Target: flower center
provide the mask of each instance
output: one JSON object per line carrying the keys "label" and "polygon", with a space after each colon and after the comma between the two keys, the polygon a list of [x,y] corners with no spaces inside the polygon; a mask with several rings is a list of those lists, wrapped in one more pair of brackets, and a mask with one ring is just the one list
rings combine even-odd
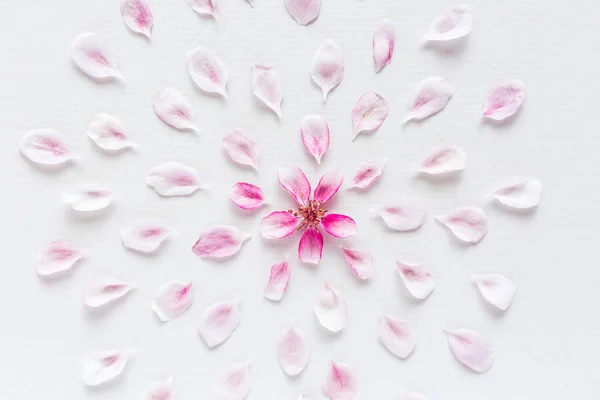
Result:
{"label": "flower center", "polygon": [[328,210],[321,208],[322,205],[320,201],[314,200],[310,200],[308,204],[300,206],[297,211],[288,210],[288,212],[298,218],[303,218],[302,222],[297,229],[300,230],[304,230],[308,228],[316,228],[321,222]]}

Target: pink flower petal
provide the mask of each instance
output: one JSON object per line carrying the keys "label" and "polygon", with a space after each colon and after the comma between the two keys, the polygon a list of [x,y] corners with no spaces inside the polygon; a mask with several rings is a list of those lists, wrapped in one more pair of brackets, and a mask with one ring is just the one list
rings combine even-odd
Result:
{"label": "pink flower petal", "polygon": [[240,306],[241,297],[238,297],[231,301],[219,302],[209,306],[202,314],[198,329],[200,335],[209,348],[213,348],[225,342],[232,334],[240,324],[242,316],[239,306]]}
{"label": "pink flower petal", "polygon": [[518,179],[495,190],[492,194],[493,198],[501,204],[507,207],[515,209],[529,209],[537,207],[540,204],[543,187],[542,182],[535,178],[527,178],[523,179]]}
{"label": "pink flower petal", "polygon": [[163,381],[154,383],[152,387],[147,391],[144,397],[145,400],[175,400],[175,393],[173,381],[173,377],[170,377]]}
{"label": "pink flower petal", "polygon": [[357,226],[355,221],[350,217],[345,215],[339,214],[327,214],[322,220],[321,222],[325,231],[331,235],[338,238],[347,238],[352,236],[357,233]]}
{"label": "pink flower petal", "polygon": [[281,367],[284,372],[291,376],[295,376],[301,373],[305,368],[308,362],[309,357],[308,348],[304,336],[294,328],[291,320],[289,326],[282,332],[277,340],[276,347],[277,356]]}
{"label": "pink flower petal", "polygon": [[527,94],[523,82],[514,79],[506,83],[498,85],[490,91],[484,101],[483,110],[483,116],[498,121],[503,120],[512,116],[517,113],[522,106],[527,97]]}
{"label": "pink flower petal", "polygon": [[246,240],[250,239],[250,236],[242,232],[235,227],[224,225],[214,225],[200,234],[199,238],[193,246],[192,251],[198,256],[204,258],[220,258],[232,256],[240,251],[243,244]]}
{"label": "pink flower petal", "polygon": [[153,109],[156,115],[164,122],[174,128],[180,130],[198,131],[199,129],[195,122],[190,102],[181,92],[171,87],[167,87],[156,94],[153,99]]}
{"label": "pink flower petal", "polygon": [[232,365],[230,368],[217,379],[217,383],[215,389],[215,400],[244,400],[248,395],[250,388],[250,382],[249,373],[250,361],[245,361],[247,362]]}
{"label": "pink flower petal", "polygon": [[113,193],[104,187],[99,185],[89,184],[71,188],[64,192],[62,199],[64,203],[68,204],[73,210],[81,213],[94,212],[107,208],[111,204],[113,197]]}
{"label": "pink flower petal", "polygon": [[247,210],[254,210],[260,208],[265,202],[264,194],[260,188],[254,185],[248,183],[238,182],[232,188],[230,197],[233,203],[240,208]]}
{"label": "pink flower petal", "polygon": [[417,199],[407,197],[403,197],[371,210],[373,212],[380,216],[389,228],[398,231],[409,231],[417,229],[424,223],[425,217],[425,209],[423,204]]}
{"label": "pink flower petal", "polygon": [[323,240],[322,234],[317,229],[313,228],[307,228],[303,234],[299,243],[298,251],[298,255],[301,261],[305,263],[314,264],[319,264],[322,256]]}
{"label": "pink flower petal", "polygon": [[493,358],[489,342],[476,331],[468,329],[461,329],[453,330],[442,328],[448,337],[450,348],[456,359],[472,370],[479,373],[486,372],[493,366]]}
{"label": "pink flower petal", "polygon": [[264,103],[268,107],[274,111],[279,117],[282,117],[281,104],[283,100],[284,94],[283,86],[279,74],[275,68],[269,65],[260,63],[252,65],[252,85],[254,95]]}
{"label": "pink flower petal", "polygon": [[287,211],[277,211],[270,214],[261,221],[261,233],[264,239],[280,239],[289,236],[295,232],[299,222],[298,219]]}
{"label": "pink flower petal", "polygon": [[367,163],[360,168],[355,175],[353,179],[353,187],[363,189],[367,189],[377,181],[380,177],[385,167],[386,159],[382,159],[380,160],[374,160]]}
{"label": "pink flower petal", "polygon": [[225,150],[231,160],[239,164],[248,165],[257,170],[258,170],[259,145],[242,133],[238,131],[233,131],[223,138],[222,143]]}
{"label": "pink flower petal", "polygon": [[283,261],[279,263],[272,266],[269,280],[267,285],[264,291],[264,295],[267,299],[272,301],[277,302],[281,300],[287,288],[290,277],[290,270],[287,261]]}
{"label": "pink flower petal", "polygon": [[452,86],[443,78],[437,77],[430,77],[420,82],[417,94],[411,104],[409,110],[408,114],[404,121],[405,123],[414,119],[421,120],[429,117],[443,110],[451,98],[453,90]]}
{"label": "pink flower petal", "polygon": [[443,145],[436,148],[420,163],[419,172],[430,175],[438,175],[451,173],[464,169],[466,162],[466,154],[463,149],[455,146],[449,146]]}
{"label": "pink flower petal", "polygon": [[301,125],[301,133],[302,141],[306,148],[315,158],[319,165],[322,157],[329,147],[330,141],[330,132],[329,127],[325,119],[316,115],[308,115],[303,118]]}
{"label": "pink flower petal", "polygon": [[195,169],[184,165],[180,163],[171,161],[162,163],[150,170],[146,180],[147,185],[151,187],[159,194],[166,197],[179,196],[185,196],[190,195],[199,189],[208,187],[201,183]]}
{"label": "pink flower petal", "polygon": [[385,18],[380,24],[374,32],[372,44],[373,52],[373,56],[375,64],[375,71],[379,72],[387,65],[391,63],[394,51],[395,37],[395,27],[393,22]]}
{"label": "pink flower petal", "polygon": [[437,216],[436,220],[447,227],[459,240],[468,243],[475,244],[482,240],[488,231],[488,225],[487,218],[484,211],[482,209],[474,207],[465,207],[456,209],[445,215]]}
{"label": "pink flower petal", "polygon": [[371,279],[373,272],[373,259],[372,254],[368,252],[363,250],[352,248],[348,248],[341,245],[339,246],[342,251],[345,258],[346,262],[352,271],[354,272],[358,279],[363,281]]}
{"label": "pink flower petal", "polygon": [[310,73],[313,80],[322,90],[323,96],[323,102],[325,102],[329,92],[343,81],[344,67],[344,59],[340,48],[333,40],[326,39],[321,44],[314,55]]}
{"label": "pink flower petal", "polygon": [[118,152],[130,148],[135,148],[138,146],[128,138],[128,132],[118,119],[108,114],[101,113],[94,116],[88,125],[87,132],[89,138],[100,148],[108,152]]}
{"label": "pink flower petal", "polygon": [[153,16],[146,0],[121,0],[121,14],[126,25],[130,30],[136,33],[139,33],[145,36],[149,39],[151,38],[151,32],[153,25]]}
{"label": "pink flower petal", "polygon": [[71,269],[77,262],[85,257],[84,252],[79,249],[74,245],[68,242],[62,241],[56,241],[49,244],[40,255],[39,254],[36,260],[36,265],[37,271],[40,276],[45,277],[64,273]]}
{"label": "pink flower petal", "polygon": [[398,272],[408,292],[414,297],[420,300],[427,298],[435,288],[435,282],[431,273],[423,266],[419,264],[412,264],[397,260],[396,264]]}
{"label": "pink flower petal", "polygon": [[408,358],[413,352],[417,343],[416,335],[406,321],[384,315],[381,320],[379,338],[381,342],[391,353],[397,357],[404,359]]}
{"label": "pink flower petal", "polygon": [[168,237],[171,233],[171,230],[159,222],[153,221],[145,221],[134,225],[125,227],[121,231],[121,238],[124,246],[129,249],[143,253],[148,254],[155,252]]}
{"label": "pink flower petal", "polygon": [[24,156],[35,164],[51,166],[57,166],[67,163],[75,158],[64,141],[61,134],[55,130],[47,129],[35,129],[26,133],[19,145],[19,149],[23,156]]}
{"label": "pink flower petal", "polygon": [[339,171],[328,171],[323,175],[314,191],[314,200],[321,202],[322,204],[327,202],[337,193],[343,182],[343,174]]}
{"label": "pink flower petal", "polygon": [[323,290],[318,301],[314,307],[315,316],[320,324],[322,326],[329,331],[335,333],[339,332],[345,328],[347,315],[347,307],[345,298],[329,285],[329,284],[325,279],[323,287]]}
{"label": "pink flower petal", "polygon": [[73,44],[73,51],[72,58],[77,67],[90,77],[99,80],[111,79],[124,80],[123,76],[117,68],[116,64],[109,52],[100,36],[94,33],[85,32],[78,35]]}
{"label": "pink flower petal", "polygon": [[292,18],[294,18],[299,25],[307,25],[317,19],[319,15],[321,6],[321,0],[284,0],[285,7]]}
{"label": "pink flower petal", "polygon": [[353,140],[360,133],[364,131],[373,131],[379,128],[387,118],[389,110],[389,103],[381,96],[374,92],[368,92],[360,97],[352,111],[353,129]]}
{"label": "pink flower petal", "polygon": [[425,41],[433,41],[435,42],[453,40],[467,36],[471,32],[473,24],[471,8],[466,4],[456,4],[452,10],[435,18],[430,27],[429,31],[425,36]]}
{"label": "pink flower petal", "polygon": [[125,282],[117,278],[108,278],[110,279],[105,279],[100,283],[92,285],[85,289],[84,296],[84,303],[86,307],[92,308],[96,308],[104,306],[114,302],[122,298],[138,286],[134,284]]}
{"label": "pink flower petal", "polygon": [[279,168],[278,173],[278,181],[294,198],[299,205],[306,204],[310,199],[311,191],[311,187],[309,182],[302,170],[297,167],[288,165]]}
{"label": "pink flower petal", "polygon": [[162,321],[166,322],[172,320],[181,316],[191,307],[193,300],[192,282],[186,283],[178,281],[170,281],[160,287],[153,299],[152,307],[154,311],[160,319]]}
{"label": "pink flower petal", "polygon": [[200,15],[209,15],[218,20],[219,18],[216,12],[216,0],[186,0],[186,2],[191,9],[195,12]]}
{"label": "pink flower petal", "polygon": [[328,374],[323,385],[323,390],[326,396],[331,400],[359,400],[358,381],[350,366],[333,361],[330,372]]}
{"label": "pink flower petal", "polygon": [[510,280],[501,274],[493,273],[475,275],[471,278],[476,284],[483,298],[489,303],[503,311],[507,310],[512,303],[516,294],[516,287]]}
{"label": "pink flower petal", "polygon": [[89,356],[84,361],[82,372],[82,378],[85,385],[92,387],[100,385],[111,381],[121,375],[127,364],[129,359],[136,350],[130,349],[132,350],[120,351],[102,351]]}
{"label": "pink flower petal", "polygon": [[[226,86],[229,75],[223,63],[212,51],[205,47],[198,47],[187,54],[188,62],[188,71],[191,77],[197,86],[204,91],[210,93],[218,93],[227,99]],[[189,4],[192,0],[188,0]]]}

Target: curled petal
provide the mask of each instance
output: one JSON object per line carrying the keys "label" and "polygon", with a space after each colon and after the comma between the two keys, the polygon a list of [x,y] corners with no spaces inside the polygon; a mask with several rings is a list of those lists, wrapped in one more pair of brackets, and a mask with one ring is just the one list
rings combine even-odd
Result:
{"label": "curled petal", "polygon": [[215,225],[201,233],[192,250],[197,256],[204,258],[221,258],[231,256],[239,252],[244,242],[251,237],[235,227],[223,225]]}
{"label": "curled petal", "polygon": [[219,18],[216,12],[216,0],[186,0],[186,2],[191,9],[195,12],[200,15],[209,15],[218,20]]}
{"label": "curled petal", "polygon": [[198,328],[199,334],[206,343],[208,347],[212,348],[221,344],[226,341],[240,324],[242,315],[239,307],[240,305],[241,297],[238,297],[232,301],[219,302],[212,305],[207,308],[202,315]]}
{"label": "curled petal", "polygon": [[368,188],[377,181],[380,177],[382,173],[386,163],[386,159],[379,160],[374,160],[367,163],[360,168],[355,175],[353,179],[353,187],[364,189]]}
{"label": "curled petal", "polygon": [[160,222],[148,221],[131,226],[127,226],[121,230],[121,237],[123,245],[127,248],[142,253],[149,254],[155,252],[168,237],[172,232]]}
{"label": "curled petal", "polygon": [[252,67],[252,82],[253,92],[256,97],[262,101],[265,105],[271,109],[280,117],[282,116],[281,105],[284,95],[283,86],[279,74],[275,68],[266,64],[254,64]]}
{"label": "curled petal", "polygon": [[53,276],[52,275],[64,273],[71,269],[77,262],[85,257],[84,252],[79,249],[74,245],[68,242],[62,241],[57,241],[49,244],[45,250],[40,254],[38,256],[36,260],[36,266],[38,274],[43,277]]}
{"label": "curled petal", "polygon": [[292,18],[300,25],[307,25],[317,19],[319,15],[321,6],[321,0],[284,0],[285,7]]}
{"label": "curled petal", "polygon": [[244,400],[248,395],[250,388],[250,382],[249,373],[250,361],[245,361],[247,362],[232,365],[230,368],[217,379],[217,383],[215,389],[215,396],[216,400]]}
{"label": "curled petal", "polygon": [[261,233],[264,238],[269,239],[280,239],[289,236],[296,231],[298,224],[298,219],[287,211],[277,211],[270,214],[261,221]]}
{"label": "curled petal", "polygon": [[326,329],[334,333],[342,331],[346,325],[347,311],[347,307],[345,298],[331,287],[327,281],[324,281],[323,290],[314,308],[315,315],[320,324]]}
{"label": "curled petal", "polygon": [[482,240],[488,231],[488,225],[487,218],[484,211],[482,209],[474,207],[464,207],[452,211],[445,215],[437,216],[436,220],[447,227],[459,240],[468,243],[475,244]]}
{"label": "curled petal", "polygon": [[379,72],[387,65],[391,63],[394,51],[395,37],[395,27],[392,21],[385,19],[380,24],[374,32],[372,44],[373,50],[373,56],[375,64],[375,71]]}
{"label": "curled petal", "polygon": [[260,208],[265,202],[264,194],[260,188],[254,185],[248,183],[238,182],[232,188],[231,195],[231,199],[234,204],[240,208],[247,210],[254,210]]}
{"label": "curled petal", "polygon": [[160,382],[154,383],[152,387],[147,391],[144,397],[145,400],[175,400],[175,393],[173,381],[173,377],[170,377],[165,380]]}
{"label": "curled petal", "polygon": [[124,297],[131,291],[138,286],[134,284],[125,282],[120,279],[111,278],[113,279],[107,279],[101,283],[92,285],[87,288],[84,293],[84,303],[86,307],[92,308],[96,308],[104,306],[114,302]]}
{"label": "curled petal", "polygon": [[344,62],[342,53],[340,48],[333,40],[325,39],[322,43],[314,55],[310,73],[313,80],[322,90],[323,94],[323,103],[326,100],[328,93],[342,82],[344,71]]}
{"label": "curled petal", "polygon": [[299,257],[302,262],[312,264],[319,264],[322,256],[323,240],[322,234],[315,228],[310,227],[304,232],[299,243],[298,252]]}
{"label": "curled petal", "polygon": [[127,350],[125,351],[104,351],[91,355],[84,360],[82,371],[82,378],[85,385],[93,387],[106,383],[116,378],[122,373],[126,366],[130,357],[136,350]]}
{"label": "curled petal", "polygon": [[161,320],[166,322],[182,316],[191,306],[193,301],[192,282],[186,283],[178,281],[170,281],[159,288],[158,291],[154,297],[152,306],[154,311]]}
{"label": "curled petal", "polygon": [[146,180],[147,185],[153,188],[159,194],[166,197],[179,196],[186,196],[191,194],[201,188],[206,188],[206,185],[201,183],[195,169],[184,165],[180,163],[171,161],[162,163],[150,170]]}
{"label": "curled petal", "polygon": [[542,183],[536,178],[519,179],[518,181],[505,185],[495,190],[492,194],[493,198],[501,204],[507,207],[517,209],[528,209],[536,207],[540,204],[543,187]]}
{"label": "curled petal", "polygon": [[409,110],[408,114],[404,121],[405,123],[414,119],[421,120],[433,115],[443,110],[451,98],[453,90],[451,85],[443,78],[437,77],[430,77],[420,82],[417,94],[411,104]]}
{"label": "curled petal", "polygon": [[353,219],[348,216],[339,214],[327,214],[322,220],[321,222],[325,231],[331,235],[338,238],[347,238],[352,236],[357,233],[357,227],[356,223]]}
{"label": "curled petal", "polygon": [[490,91],[484,101],[483,110],[483,116],[491,119],[500,121],[512,116],[517,113],[522,106],[527,97],[523,82],[514,79],[506,83],[497,86]]}
{"label": "curled petal", "polygon": [[138,147],[135,143],[129,140],[127,131],[118,119],[108,114],[101,113],[94,116],[88,125],[87,132],[89,138],[100,148],[108,152],[118,152],[130,148],[134,148]]}
{"label": "curled petal", "polygon": [[19,145],[19,149],[22,155],[34,163],[42,165],[55,166],[63,164],[75,159],[59,132],[49,129],[35,129],[26,133]]}
{"label": "curled petal", "polygon": [[341,245],[339,246],[342,251],[345,258],[346,262],[350,268],[355,274],[360,281],[368,280],[372,277],[373,273],[373,259],[372,254],[368,252],[363,250],[352,248],[348,248]]}
{"label": "curled petal", "polygon": [[100,36],[94,33],[87,32],[79,34],[73,44],[73,51],[72,58],[77,67],[90,77],[94,79],[102,80],[107,79],[114,79],[123,80],[123,76],[117,68],[116,64],[109,52]]}
{"label": "curled petal", "polygon": [[277,340],[276,347],[277,356],[281,367],[284,372],[291,376],[295,376],[301,373],[305,368],[308,362],[309,357],[308,348],[304,336],[294,328],[290,320],[290,325],[282,332]]}
{"label": "curled petal", "polygon": [[315,189],[313,199],[322,203],[325,203],[331,199],[337,192],[341,186],[343,182],[343,174],[339,171],[329,171],[323,175]]}
{"label": "curled petal", "polygon": [[353,129],[353,138],[363,131],[374,131],[380,127],[388,116],[389,108],[388,102],[380,95],[374,92],[368,92],[360,97],[352,111]]}
{"label": "curled petal", "polygon": [[433,41],[435,42],[452,40],[467,36],[471,32],[473,24],[471,8],[465,4],[457,4],[452,10],[445,14],[436,17],[432,23],[428,32],[425,36],[425,41]]}
{"label": "curled petal", "polygon": [[440,175],[455,172],[464,169],[466,162],[466,154],[463,149],[455,146],[447,146],[443,145],[434,149],[419,165],[419,172],[430,175]]}
{"label": "curled petal", "polygon": [[287,261],[283,261],[279,263],[272,266],[269,280],[267,286],[264,291],[264,296],[269,300],[277,302],[281,300],[287,288],[290,277],[290,271],[289,266]]}
{"label": "curled petal", "polygon": [[404,197],[371,210],[373,212],[380,216],[383,220],[391,229],[399,231],[409,231],[417,229],[424,223],[425,215],[425,208],[421,201],[413,198]]}
{"label": "curled petal", "polygon": [[63,202],[67,204],[75,211],[83,213],[99,211],[106,208],[111,204],[113,197],[113,193],[104,187],[97,185],[83,185],[78,187],[74,187],[64,192],[63,197]]}
{"label": "curled petal", "polygon": [[396,264],[398,272],[408,292],[414,297],[420,300],[427,298],[435,288],[435,282],[431,273],[423,266],[419,264],[411,264],[397,260]]}
{"label": "curled petal", "polygon": [[326,396],[331,400],[359,400],[358,381],[350,366],[333,361],[332,365],[323,385],[323,390]]}
{"label": "curled petal", "polygon": [[479,373],[486,372],[493,366],[493,358],[489,342],[476,331],[468,329],[460,329],[454,330],[443,328],[448,337],[450,348],[456,359],[472,370]]}
{"label": "curled petal", "polygon": [[382,344],[394,355],[400,358],[405,359],[411,355],[415,348],[417,343],[416,335],[406,321],[384,315],[381,320],[379,338]]}
{"label": "curled petal", "polygon": [[199,129],[195,122],[190,102],[181,92],[171,87],[167,87],[156,94],[153,99],[153,109],[156,115],[164,122],[174,128],[180,130],[185,130],[198,131]]}
{"label": "curled petal", "polygon": [[146,0],[121,0],[121,14],[126,25],[132,32],[139,33],[145,36],[149,39],[151,38],[151,32],[153,25],[153,16]]}
{"label": "curled petal", "polygon": [[242,133],[238,131],[233,131],[223,138],[222,143],[225,150],[231,160],[239,164],[250,166],[255,169],[258,170],[259,145]]}
{"label": "curled petal", "polygon": [[294,198],[298,204],[302,205],[307,203],[310,199],[311,191],[311,185],[301,169],[297,167],[288,165],[279,168],[278,173],[278,181]]}
{"label": "curled petal", "polygon": [[[199,47],[188,53],[188,71],[191,77],[198,87],[206,92],[213,93],[218,93],[227,99],[226,86],[229,74],[221,60],[210,50],[205,47]],[[198,0],[187,0],[189,2]]]}
{"label": "curled petal", "polygon": [[493,273],[489,273],[485,274],[474,275],[471,279],[475,282],[483,298],[489,303],[501,310],[504,311],[510,306],[516,294],[516,287],[510,280],[501,274]]}
{"label": "curled petal", "polygon": [[316,115],[309,115],[304,117],[301,123],[301,133],[302,141],[306,148],[315,158],[319,165],[322,157],[329,147],[330,141],[330,132],[329,127],[325,119]]}

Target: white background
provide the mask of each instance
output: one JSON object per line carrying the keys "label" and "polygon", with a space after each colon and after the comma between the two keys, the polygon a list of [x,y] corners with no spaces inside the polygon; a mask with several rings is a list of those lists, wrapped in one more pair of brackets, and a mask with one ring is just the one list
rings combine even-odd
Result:
{"label": "white background", "polygon": [[[232,363],[253,359],[251,400],[294,400],[302,393],[322,399],[321,385],[331,359],[350,364],[358,376],[363,399],[392,399],[400,386],[435,399],[480,400],[594,398],[600,391],[600,335],[598,241],[600,147],[598,123],[600,4],[589,0],[568,1],[536,0],[473,1],[475,28],[469,39],[456,49],[422,48],[421,39],[433,17],[452,4],[442,0],[324,0],[319,20],[307,27],[299,27],[287,13],[281,0],[257,0],[253,9],[243,0],[223,0],[219,4],[220,21],[196,16],[182,0],[149,0],[155,19],[152,43],[126,30],[116,0],[1,0],[0,139],[2,253],[0,288],[0,397],[10,399],[135,399],[152,382],[173,374],[179,400],[210,398],[214,377]],[[259,234],[260,219],[272,210],[290,208],[292,200],[276,182],[277,166],[290,162],[303,168],[314,185],[325,170],[340,168],[348,181],[363,163],[380,156],[389,159],[382,180],[368,192],[340,192],[330,209],[353,216],[359,225],[359,235],[344,242],[373,252],[376,266],[373,282],[360,285],[344,264],[337,241],[326,237],[323,261],[317,269],[302,266],[295,256],[298,236],[269,244]],[[18,155],[17,142],[30,129],[41,127],[57,129],[82,157],[75,165],[53,173],[41,172]],[[75,69],[70,60],[71,42],[82,31],[98,32],[113,50],[127,84],[96,84]],[[143,182],[149,168],[169,159],[192,165],[214,190],[184,198],[162,199]],[[195,332],[199,316],[206,305],[242,293],[243,323],[226,344],[210,351]],[[475,328],[491,340],[497,361],[489,373],[478,375],[463,368],[451,355],[441,326]],[[546,185],[541,207],[531,215],[513,215],[486,203],[485,194],[514,175],[535,175]],[[200,93],[186,73],[186,52],[200,45],[211,47],[230,70],[229,101]],[[424,226],[414,233],[394,233],[366,211],[373,205],[402,193],[423,198],[430,214]],[[138,348],[122,379],[99,390],[86,390],[80,379],[82,356],[94,350]],[[212,224],[233,224],[253,235],[237,257],[224,263],[201,260],[190,251],[200,231]],[[475,247],[458,246],[431,216],[466,205],[481,205],[488,211],[491,228],[487,237]],[[156,257],[146,257],[127,251],[120,243],[119,228],[142,218],[160,218],[181,232]],[[529,97],[520,115],[505,125],[493,125],[480,120],[482,98],[493,85],[516,77],[525,83]],[[37,279],[34,258],[50,240],[71,239],[92,254],[65,279],[49,283]],[[418,81],[431,76],[444,76],[456,89],[445,111],[421,123],[400,125]],[[119,194],[113,209],[101,219],[83,220],[72,215],[61,202],[61,193],[72,184],[103,182]],[[118,116],[141,147],[138,152],[106,157],[86,137],[87,122],[98,111]],[[198,135],[178,132],[162,123],[151,111],[151,96],[167,85],[180,89],[191,101],[202,132]],[[307,71],[316,48],[328,37],[343,49],[346,65],[344,80],[323,106],[319,89],[311,82]],[[466,148],[469,164],[460,178],[446,182],[430,182],[414,177],[415,164],[441,142]],[[273,343],[291,316],[310,344],[312,359],[299,379],[287,379],[278,366]],[[106,275],[119,275],[141,284],[137,291],[107,313],[87,313],[81,302],[83,287]],[[194,281],[195,303],[183,318],[161,325],[151,310],[151,300],[158,287],[170,279]],[[255,101],[250,88],[250,63],[270,62],[280,71],[286,91],[282,121]],[[348,328],[339,336],[326,335],[311,311],[325,276],[349,300]],[[383,312],[407,319],[419,333],[418,349],[406,362],[392,357],[377,341],[379,315]],[[351,109],[360,95],[373,89],[388,99],[392,111],[380,131],[351,141]],[[482,271],[500,271],[519,287],[514,305],[502,316],[484,305],[468,277]],[[395,259],[422,261],[435,272],[438,287],[429,299],[419,304],[408,299],[395,274]],[[304,114],[321,114],[329,121],[333,142],[319,167],[300,142],[299,123]],[[233,165],[222,152],[221,138],[238,128],[261,144],[260,173]],[[376,75],[371,54],[372,31],[385,16],[398,23],[396,49],[392,64]],[[228,200],[228,188],[239,180],[261,185],[273,203],[255,213],[240,213]],[[281,304],[271,304],[261,297],[270,267],[290,253],[293,278]]]}

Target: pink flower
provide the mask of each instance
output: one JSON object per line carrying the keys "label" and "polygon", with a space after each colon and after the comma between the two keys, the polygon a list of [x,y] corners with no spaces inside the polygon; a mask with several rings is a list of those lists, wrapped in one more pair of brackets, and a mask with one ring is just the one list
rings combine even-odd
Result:
{"label": "pink flower", "polygon": [[340,214],[330,214],[323,206],[332,198],[342,185],[343,177],[340,172],[328,172],[323,175],[311,198],[311,188],[310,183],[301,169],[293,166],[280,167],[278,174],[279,183],[293,196],[298,205],[298,210],[278,211],[273,212],[264,218],[261,223],[261,232],[263,237],[267,239],[280,239],[291,235],[297,230],[304,231],[299,243],[298,252],[300,260],[306,263],[318,264],[322,256],[323,236],[318,228],[321,224],[324,231],[337,238],[348,238],[357,232],[356,222],[348,216]]}

